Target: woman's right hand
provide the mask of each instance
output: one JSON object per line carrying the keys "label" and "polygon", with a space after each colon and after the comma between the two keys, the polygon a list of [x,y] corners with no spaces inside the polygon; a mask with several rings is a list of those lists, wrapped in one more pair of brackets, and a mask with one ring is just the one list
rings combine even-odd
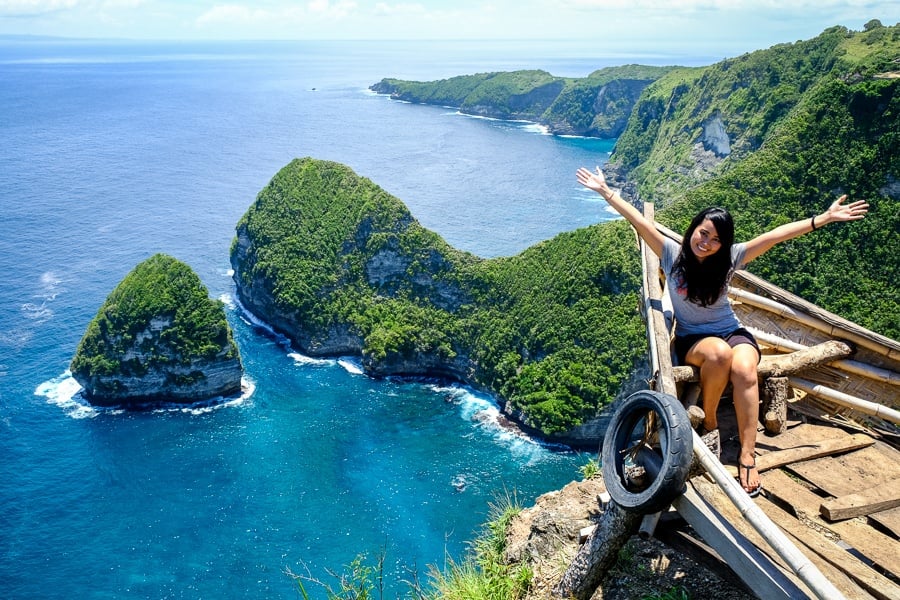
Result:
{"label": "woman's right hand", "polygon": [[584,186],[598,193],[606,199],[611,195],[611,191],[606,182],[604,174],[600,168],[596,166],[596,172],[592,172],[584,167],[578,169],[576,176],[579,183]]}

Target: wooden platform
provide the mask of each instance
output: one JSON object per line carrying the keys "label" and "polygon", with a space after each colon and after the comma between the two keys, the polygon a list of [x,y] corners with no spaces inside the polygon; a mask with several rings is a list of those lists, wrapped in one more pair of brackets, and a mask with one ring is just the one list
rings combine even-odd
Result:
{"label": "wooden platform", "polygon": [[[863,434],[853,433],[835,427],[798,422],[793,423],[786,432],[775,436],[760,435],[758,443],[758,460],[765,493],[754,501],[763,511],[848,599],[900,599],[900,583],[896,575],[900,569],[900,507],[877,510],[885,504],[884,496],[872,491],[889,490],[889,497],[897,495],[896,485],[900,478],[900,450]],[[701,476],[692,481],[693,488],[730,523],[774,562],[788,570],[764,540],[745,521],[718,486]],[[859,500],[853,512],[864,514],[830,520],[823,515],[823,505],[852,496]],[[869,493],[878,501],[868,505],[863,502]],[[830,454],[803,461],[803,455],[814,456],[823,452]]]}
{"label": "wooden platform", "polygon": [[[716,460],[695,434],[694,450],[708,472],[690,480],[686,493],[672,504],[691,526],[685,534],[702,537],[694,547],[733,572],[760,598],[828,598],[841,595],[849,599],[900,599],[900,451],[896,447],[900,433],[900,343],[851,323],[748,273],[739,270],[728,293],[739,319],[756,334],[765,357],[790,357],[822,343],[846,343],[852,347],[852,356],[801,366],[790,372],[761,376],[761,390],[768,377],[787,377],[777,383],[789,392],[780,398],[778,420],[765,419],[769,433],[760,425],[756,449],[764,493],[750,501],[734,484],[739,446],[730,398],[723,398],[717,414],[722,442],[721,460]],[[658,259],[641,243],[643,270],[642,312],[647,322],[651,364],[650,388],[681,398],[686,405],[696,401],[685,387],[684,367],[673,367],[670,353],[671,315],[667,314]],[[653,205],[644,205],[644,216],[653,221]],[[677,240],[681,237],[657,224],[659,231]]]}

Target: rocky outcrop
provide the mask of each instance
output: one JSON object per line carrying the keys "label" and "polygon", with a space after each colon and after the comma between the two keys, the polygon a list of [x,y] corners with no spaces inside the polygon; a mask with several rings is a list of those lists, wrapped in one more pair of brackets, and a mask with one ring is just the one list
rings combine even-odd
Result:
{"label": "rocky outcrop", "polygon": [[83,336],[71,365],[72,375],[84,389],[83,395],[92,404],[104,406],[131,406],[161,402],[191,403],[240,394],[243,370],[239,353],[226,320],[222,303],[209,298],[207,290],[189,267],[173,258],[158,254],[137,266],[109,296]]}
{"label": "rocky outcrop", "polygon": [[[543,600],[554,597],[553,591],[583,543],[582,532],[598,524],[603,514],[604,506],[601,498],[606,490],[602,478],[571,482],[559,490],[549,492],[537,498],[533,506],[524,509],[512,519],[507,530],[504,558],[506,564],[526,566],[532,575],[525,600]],[[676,551],[653,538],[645,540],[636,535],[629,539],[619,556],[619,562],[605,574],[592,598],[606,600],[630,600],[634,598],[656,598],[675,597],[673,590],[684,589],[685,597],[729,600],[749,600],[755,597],[745,589],[736,576],[710,570],[689,556]]]}

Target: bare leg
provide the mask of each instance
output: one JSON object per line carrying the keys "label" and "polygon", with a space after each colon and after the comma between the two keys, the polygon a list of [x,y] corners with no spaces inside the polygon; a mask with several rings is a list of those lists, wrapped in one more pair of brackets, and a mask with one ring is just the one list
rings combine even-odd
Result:
{"label": "bare leg", "polygon": [[[733,397],[741,447],[738,459],[739,465],[755,465],[755,447],[759,417],[759,392],[757,372],[758,352],[751,344],[740,344],[734,348],[731,370],[731,380],[733,388]],[[740,481],[746,491],[750,492],[759,487],[760,481],[758,470],[754,469],[746,470],[739,467]]]}
{"label": "bare leg", "polygon": [[702,398],[702,407],[705,413],[703,425],[707,432],[717,428],[717,411],[721,396],[730,378],[733,351],[727,342],[719,338],[709,337],[699,341],[689,350],[686,356],[686,362],[700,368],[700,379]]}

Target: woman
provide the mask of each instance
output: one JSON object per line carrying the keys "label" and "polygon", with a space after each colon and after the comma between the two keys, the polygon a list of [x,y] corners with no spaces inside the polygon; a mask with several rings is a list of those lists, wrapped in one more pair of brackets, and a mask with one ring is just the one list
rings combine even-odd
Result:
{"label": "woman", "polygon": [[583,167],[576,172],[579,183],[601,195],[607,203],[628,220],[656,255],[660,257],[676,319],[674,349],[680,363],[699,367],[703,409],[706,414],[701,433],[717,432],[717,408],[724,389],[731,381],[741,448],[738,459],[739,483],[748,494],[755,497],[762,488],[755,460],[755,447],[758,423],[759,397],[757,366],[760,359],[759,347],[752,334],[741,326],[727,299],[727,287],[734,271],[742,268],[777,244],[815,230],[829,223],[862,219],[869,209],[866,201],[856,201],[845,205],[846,195],[839,197],[824,213],[777,227],[745,243],[733,244],[734,227],[731,215],[722,208],[709,208],[698,214],[691,223],[680,246],[664,236],[635,208],[609,187],[599,166],[594,173]]}

